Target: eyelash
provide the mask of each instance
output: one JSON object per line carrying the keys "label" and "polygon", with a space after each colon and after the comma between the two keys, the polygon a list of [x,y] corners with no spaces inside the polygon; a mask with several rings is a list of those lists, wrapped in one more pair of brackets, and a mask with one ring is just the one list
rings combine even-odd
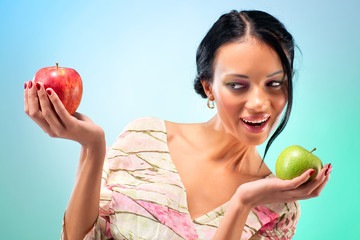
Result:
{"label": "eyelash", "polygon": [[[229,89],[235,90],[233,91],[237,91],[245,89],[247,86],[244,84],[237,82],[230,82],[225,84],[231,88]],[[283,85],[283,81],[270,81],[266,83],[266,87],[267,86],[271,88],[279,88]],[[237,85],[241,86],[237,88],[234,87]]]}
{"label": "eyelash", "polygon": [[[278,88],[282,86],[283,85],[283,81],[269,81],[266,85],[272,88]],[[277,85],[272,85],[275,83]]]}
{"label": "eyelash", "polygon": [[[231,88],[231,89],[237,91],[235,90],[240,90],[246,88],[246,86],[244,84],[236,82],[230,82],[226,84]],[[234,88],[235,85],[239,85],[242,87],[238,88]]]}

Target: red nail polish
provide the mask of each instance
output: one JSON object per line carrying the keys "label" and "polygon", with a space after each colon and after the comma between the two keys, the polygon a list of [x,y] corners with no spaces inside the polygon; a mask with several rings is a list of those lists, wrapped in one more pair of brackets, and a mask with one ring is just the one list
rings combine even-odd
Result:
{"label": "red nail polish", "polygon": [[39,83],[36,83],[36,86],[37,90],[40,90],[41,87]]}
{"label": "red nail polish", "polygon": [[47,94],[50,96],[51,95],[51,91],[49,90],[50,89],[46,90]]}
{"label": "red nail polish", "polygon": [[314,169],[312,169],[309,174],[311,177],[316,171]]}
{"label": "red nail polish", "polygon": [[32,87],[32,81],[29,81],[29,89],[33,88]]}
{"label": "red nail polish", "polygon": [[329,175],[331,173],[332,169],[331,163],[325,173],[325,176]]}
{"label": "red nail polish", "polygon": [[25,82],[24,85],[24,89],[28,88],[27,87],[27,82]]}

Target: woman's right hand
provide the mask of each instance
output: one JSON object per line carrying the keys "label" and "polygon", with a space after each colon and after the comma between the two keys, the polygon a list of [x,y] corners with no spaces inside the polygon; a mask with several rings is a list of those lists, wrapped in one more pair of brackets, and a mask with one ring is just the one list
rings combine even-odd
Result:
{"label": "woman's right hand", "polygon": [[24,111],[33,121],[41,127],[41,129],[51,137],[69,139],[78,142],[85,147],[95,146],[98,142],[103,140],[104,134],[102,128],[95,124],[86,116],[76,112],[72,115],[69,114],[55,92],[51,88],[45,89],[43,84],[31,81],[25,83],[24,100]]}
{"label": "woman's right hand", "polygon": [[43,84],[31,82],[25,83],[24,100],[25,112],[34,122],[40,126],[43,131],[52,137],[68,139],[78,142],[82,145],[82,149],[75,182],[71,196],[64,216],[63,235],[63,239],[83,239],[86,234],[91,230],[99,214],[99,205],[102,170],[106,148],[105,137],[103,130],[84,115],[79,113],[75,113],[71,116],[67,111],[55,92],[50,88],[45,89]]}

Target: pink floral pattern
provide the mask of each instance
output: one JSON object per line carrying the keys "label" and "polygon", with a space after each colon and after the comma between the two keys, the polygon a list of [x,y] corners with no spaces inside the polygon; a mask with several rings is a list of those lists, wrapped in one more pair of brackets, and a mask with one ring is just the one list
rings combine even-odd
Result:
{"label": "pink floral pattern", "polygon": [[[141,117],[128,124],[112,146],[108,148],[104,165],[100,203],[99,210],[100,214],[92,230],[86,235],[85,240],[96,239],[162,239],[167,240],[172,239],[176,240],[185,239],[190,240],[201,239],[205,240],[212,239],[226,211],[227,203],[192,221],[187,206],[185,188],[175,167],[170,157],[167,141],[165,121],[152,117]],[[291,239],[295,231],[296,225],[300,215],[300,209],[298,201],[292,203],[272,204],[255,207],[249,214],[241,239]]]}

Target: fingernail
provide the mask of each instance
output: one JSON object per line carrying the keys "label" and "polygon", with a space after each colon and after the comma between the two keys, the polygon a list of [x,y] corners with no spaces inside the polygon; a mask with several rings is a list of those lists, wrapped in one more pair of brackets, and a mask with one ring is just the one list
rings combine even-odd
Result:
{"label": "fingernail", "polygon": [[51,91],[49,90],[50,89],[46,90],[47,94],[50,96],[51,95]]}
{"label": "fingernail", "polygon": [[27,82],[25,82],[24,85],[24,89],[28,88],[27,87]]}
{"label": "fingernail", "polygon": [[312,176],[316,171],[313,169],[312,169],[309,174],[309,176]]}
{"label": "fingernail", "polygon": [[329,175],[331,173],[332,169],[331,163],[325,173],[325,176]]}
{"label": "fingernail", "polygon": [[32,81],[29,81],[29,89],[33,88],[32,87]]}
{"label": "fingernail", "polygon": [[39,91],[41,87],[39,83],[36,83],[36,87],[38,91]]}

